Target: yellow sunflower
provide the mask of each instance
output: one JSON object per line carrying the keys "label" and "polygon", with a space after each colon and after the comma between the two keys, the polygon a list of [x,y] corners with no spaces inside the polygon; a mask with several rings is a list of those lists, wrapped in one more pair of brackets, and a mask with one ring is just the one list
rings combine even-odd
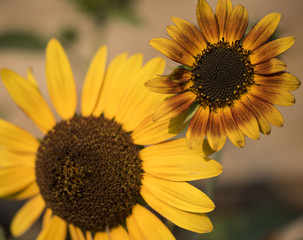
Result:
{"label": "yellow sunflower", "polygon": [[180,130],[170,126],[170,121],[152,122],[152,115],[156,108],[164,99],[146,89],[143,82],[162,73],[166,62],[160,58],[155,58],[142,66],[142,55],[138,54],[127,57],[126,53],[116,56],[106,70],[107,47],[101,47],[92,60],[84,82],[81,101],[81,114],[76,114],[77,98],[73,76],[68,59],[60,43],[53,38],[47,45],[46,54],[46,78],[51,101],[61,120],[56,122],[53,113],[43,97],[31,72],[26,79],[8,69],[1,69],[2,81],[16,103],[45,135],[42,139],[38,139],[18,126],[0,119],[0,196],[5,198],[22,199],[29,199],[17,213],[12,221],[11,230],[14,236],[21,236],[43,214],[42,229],[37,239],[65,239],[68,228],[73,240],[90,239],[98,240],[103,239],[119,240],[124,239],[175,239],[170,231],[151,211],[144,207],[146,203],[164,217],[182,228],[201,233],[212,231],[212,225],[205,213],[213,210],[214,204],[204,193],[186,182],[215,176],[221,173],[223,167],[214,160],[206,158],[212,151],[206,141],[202,147],[191,150],[187,147],[185,139],[165,141],[175,135]]}
{"label": "yellow sunflower", "polygon": [[189,147],[194,147],[207,138],[211,147],[216,151],[220,150],[224,145],[227,137],[238,147],[243,147],[245,143],[245,135],[253,139],[259,139],[259,132],[268,135],[271,130],[270,124],[281,127],[283,123],[283,117],[274,105],[289,106],[295,104],[295,98],[288,92],[297,89],[300,85],[300,81],[290,73],[284,72],[287,65],[276,57],[292,46],[294,42],[294,37],[287,37],[268,42],[267,41],[274,32],[280,20],[280,13],[271,13],[262,19],[245,35],[248,23],[248,12],[244,6],[238,5],[233,8],[231,0],[219,0],[214,14],[206,0],[199,0],[197,6],[197,19],[198,27],[182,19],[173,17],[173,22],[177,25],[166,27],[171,39],[158,38],[151,40],[150,44],[156,49],[171,59],[183,65],[175,69],[169,76],[157,77],[146,83],[147,88],[154,92],[174,95],[162,104],[156,111],[154,115],[154,121],[172,118],[188,110],[188,119],[191,119],[186,134],[187,143]]}

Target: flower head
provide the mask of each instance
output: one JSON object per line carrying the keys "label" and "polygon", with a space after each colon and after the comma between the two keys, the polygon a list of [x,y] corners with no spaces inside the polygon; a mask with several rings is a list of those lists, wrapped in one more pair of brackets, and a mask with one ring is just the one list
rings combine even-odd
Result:
{"label": "flower head", "polygon": [[53,39],[47,44],[46,55],[46,75],[48,88],[53,105],[61,120],[57,122],[50,108],[44,99],[30,70],[27,80],[7,68],[1,70],[2,80],[8,91],[17,104],[45,135],[39,140],[23,129],[0,118],[0,197],[30,200],[19,210],[12,221],[11,230],[14,236],[21,236],[43,213],[43,224],[38,239],[65,239],[68,228],[72,239],[97,239],[175,239],[167,228],[150,210],[144,207],[146,203],[157,212],[180,227],[197,232],[207,232],[212,230],[212,224],[205,214],[214,208],[213,202],[202,192],[185,181],[214,177],[222,172],[221,164],[206,157],[213,152],[206,141],[202,147],[189,150],[184,139],[165,141],[181,131],[171,126],[169,120],[158,123],[152,122],[152,115],[156,107],[165,99],[145,89],[144,82],[162,72],[165,66],[162,58],[154,58],[142,67],[142,54],[137,54],[128,58],[126,53],[117,55],[106,70],[107,47],[101,47],[93,59],[86,76],[82,92],[81,105],[81,113],[76,113],[77,99],[73,75],[66,54],[58,41]]}
{"label": "flower head", "polygon": [[259,131],[267,135],[271,132],[270,124],[277,126],[283,126],[283,117],[274,105],[289,106],[295,104],[295,98],[288,92],[297,89],[300,85],[300,81],[290,73],[285,72],[286,64],[276,57],[292,46],[294,42],[294,37],[287,37],[267,42],[275,30],[280,20],[280,13],[271,13],[262,19],[245,35],[248,23],[248,13],[245,7],[241,5],[233,7],[230,0],[219,0],[214,14],[206,0],[199,0],[197,6],[197,19],[198,27],[182,19],[173,17],[172,19],[176,26],[168,26],[167,31],[171,39],[160,38],[151,40],[150,44],[166,56],[182,65],[177,68],[168,76],[159,77],[149,80],[146,84],[147,88],[154,92],[174,95],[162,104],[156,111],[154,115],[154,120],[164,120],[178,116],[182,112],[189,111],[189,117],[190,121],[186,135],[187,144],[191,147],[198,146],[206,136],[211,146],[216,152],[224,146],[227,136],[237,147],[243,147],[245,143],[245,135],[253,139],[259,139]]}

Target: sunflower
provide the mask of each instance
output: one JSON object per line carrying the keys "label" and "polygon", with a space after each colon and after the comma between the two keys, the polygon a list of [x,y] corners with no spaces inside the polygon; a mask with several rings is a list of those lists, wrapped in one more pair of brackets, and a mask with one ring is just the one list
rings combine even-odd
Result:
{"label": "sunflower", "polygon": [[200,144],[206,136],[211,148],[217,151],[223,147],[228,137],[233,144],[239,147],[243,147],[245,143],[245,135],[253,139],[259,139],[259,132],[268,135],[271,130],[270,124],[281,127],[283,123],[283,117],[274,105],[289,106],[295,104],[295,98],[288,92],[297,89],[300,85],[300,81],[290,73],[285,72],[286,64],[275,57],[292,47],[295,37],[286,37],[267,42],[274,32],[280,20],[280,13],[271,13],[263,18],[245,35],[248,23],[248,12],[244,6],[238,5],[233,8],[231,0],[219,0],[214,14],[206,0],[199,0],[197,6],[197,19],[198,27],[182,19],[173,17],[174,26],[168,26],[167,31],[171,39],[158,38],[151,40],[150,45],[169,58],[181,64],[168,76],[157,77],[148,81],[146,85],[151,91],[164,94],[174,94],[169,99],[159,106],[153,117],[155,121],[168,119],[177,116],[181,113],[188,111],[187,120],[191,119],[186,134],[187,143],[190,148]]}
{"label": "sunflower", "polygon": [[42,229],[37,239],[65,239],[68,228],[71,239],[109,239],[113,240],[130,239],[175,239],[170,231],[145,205],[147,204],[161,215],[182,228],[201,233],[212,231],[212,225],[205,213],[213,210],[214,204],[204,193],[186,182],[215,176],[221,173],[223,167],[214,160],[205,157],[213,152],[206,141],[202,147],[191,150],[187,147],[185,138],[165,141],[180,132],[169,121],[153,122],[152,115],[156,108],[164,99],[146,89],[143,84],[147,79],[162,73],[165,63],[161,58],[152,59],[142,67],[142,54],[136,54],[128,58],[126,53],[117,55],[106,70],[107,47],[103,46],[98,50],[91,63],[84,82],[81,101],[81,114],[76,113],[77,100],[75,84],[68,59],[61,45],[56,39],[51,39],[47,46],[46,53],[46,78],[51,101],[61,120],[57,122],[50,108],[42,96],[31,70],[26,79],[8,69],[1,69],[2,81],[16,103],[44,134],[42,139],[38,139],[18,126],[0,119],[0,197],[17,199],[29,199],[12,220],[11,229],[13,236],[21,236],[43,214]]}

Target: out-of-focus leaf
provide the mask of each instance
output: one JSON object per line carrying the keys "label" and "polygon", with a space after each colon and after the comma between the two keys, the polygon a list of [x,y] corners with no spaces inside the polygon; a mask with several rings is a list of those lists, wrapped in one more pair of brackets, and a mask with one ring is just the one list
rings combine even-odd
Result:
{"label": "out-of-focus leaf", "polygon": [[44,50],[46,43],[41,37],[34,33],[22,31],[17,31],[19,30],[13,31],[14,30],[0,33],[0,49],[14,48],[18,48],[34,50]]}
{"label": "out-of-focus leaf", "polygon": [[135,24],[139,24],[140,20],[134,11],[133,6],[136,0],[81,0],[69,0],[73,3],[79,8],[79,10],[84,12],[94,19],[99,24],[104,24],[109,18],[114,17],[118,17],[128,21]]}

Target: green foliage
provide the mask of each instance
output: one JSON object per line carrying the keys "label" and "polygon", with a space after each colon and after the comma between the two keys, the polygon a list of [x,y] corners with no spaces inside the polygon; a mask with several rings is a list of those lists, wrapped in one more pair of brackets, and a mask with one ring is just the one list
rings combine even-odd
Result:
{"label": "green foliage", "polygon": [[71,0],[74,4],[78,6],[80,10],[86,13],[96,20],[95,21],[99,24],[103,24],[111,17],[119,17],[129,21],[133,23],[139,23],[139,19],[138,18],[132,9],[133,4],[137,0],[80,0]]}

